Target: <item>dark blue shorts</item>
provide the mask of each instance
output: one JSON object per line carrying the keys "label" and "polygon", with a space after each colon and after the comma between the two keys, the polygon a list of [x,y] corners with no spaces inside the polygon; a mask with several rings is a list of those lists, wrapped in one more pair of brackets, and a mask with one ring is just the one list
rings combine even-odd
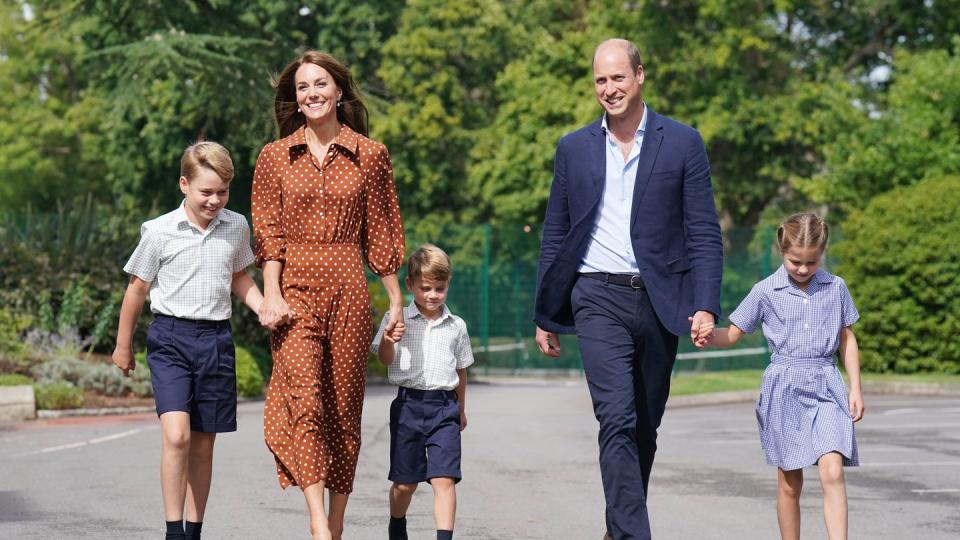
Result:
{"label": "dark blue shorts", "polygon": [[397,398],[391,403],[390,422],[390,468],[388,479],[398,483],[418,483],[440,477],[452,478],[458,483],[462,477],[460,467],[461,460],[460,421],[459,407],[455,392],[443,390],[418,390],[400,387]]}
{"label": "dark blue shorts", "polygon": [[237,429],[236,415],[237,405],[235,350],[229,321],[211,321],[189,320],[157,314],[147,333],[147,357],[158,415],[173,411],[189,412],[192,432],[231,432]]}

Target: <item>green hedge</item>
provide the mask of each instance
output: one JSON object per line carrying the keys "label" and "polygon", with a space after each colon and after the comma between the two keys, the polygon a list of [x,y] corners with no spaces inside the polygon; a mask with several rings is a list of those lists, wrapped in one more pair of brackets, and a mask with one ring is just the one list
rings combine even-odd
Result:
{"label": "green hedge", "polygon": [[877,197],[863,210],[852,215],[844,224],[845,239],[835,247],[842,263],[836,270],[847,282],[861,315],[860,321],[855,327],[862,354],[862,363],[864,371],[909,373],[920,372],[960,373],[960,278],[960,176],[930,178],[910,187],[897,189]]}

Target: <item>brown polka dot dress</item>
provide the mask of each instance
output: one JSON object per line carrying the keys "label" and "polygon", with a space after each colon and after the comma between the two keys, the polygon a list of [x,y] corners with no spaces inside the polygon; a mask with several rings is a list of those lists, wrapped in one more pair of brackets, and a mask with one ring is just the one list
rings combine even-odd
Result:
{"label": "brown polka dot dress", "polygon": [[366,361],[372,333],[370,301],[363,269],[364,260],[377,275],[395,274],[402,262],[405,240],[387,147],[344,126],[321,163],[308,149],[303,126],[290,135],[265,147],[257,160],[252,189],[252,209],[258,267],[271,260],[283,262],[280,287],[292,314],[292,322],[271,334],[273,369],[264,409],[265,442],[274,455],[281,488],[296,485],[304,488],[323,480],[334,493],[351,493],[360,445],[361,413],[365,387]]}

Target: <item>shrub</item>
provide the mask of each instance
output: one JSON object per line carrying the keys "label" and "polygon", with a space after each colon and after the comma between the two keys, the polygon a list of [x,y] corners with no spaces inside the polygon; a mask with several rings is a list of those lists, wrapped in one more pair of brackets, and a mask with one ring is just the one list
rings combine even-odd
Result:
{"label": "shrub", "polygon": [[21,374],[2,374],[0,377],[0,386],[10,386],[31,385],[33,384],[33,380]]}
{"label": "shrub", "polygon": [[852,215],[844,224],[845,239],[835,247],[841,261],[837,271],[847,282],[861,315],[860,323],[856,326],[864,370],[880,372],[933,372],[960,373],[960,275],[960,244],[956,240],[960,235],[960,177],[953,176],[928,179],[910,187],[896,189],[877,197],[863,210]]}
{"label": "shrub", "polygon": [[131,394],[144,397],[152,396],[152,389],[149,371],[138,368],[130,372],[130,376],[125,376],[115,365],[98,364],[89,366],[86,372],[79,380],[79,386],[85,390],[91,390],[102,395],[113,396],[125,396]]}
{"label": "shrub", "polygon": [[84,401],[83,390],[68,382],[53,382],[51,383],[42,383],[34,385],[34,389],[37,407],[39,409],[69,409],[82,407]]}
{"label": "shrub", "polygon": [[32,372],[38,383],[43,384],[50,384],[60,382],[68,382],[76,386],[80,381],[88,372],[92,366],[85,362],[75,358],[63,357],[51,359],[43,362],[33,367]]}
{"label": "shrub", "polygon": [[259,367],[252,353],[247,349],[238,345],[236,348],[236,362],[237,390],[240,397],[254,397],[261,396],[263,392],[264,380]]}

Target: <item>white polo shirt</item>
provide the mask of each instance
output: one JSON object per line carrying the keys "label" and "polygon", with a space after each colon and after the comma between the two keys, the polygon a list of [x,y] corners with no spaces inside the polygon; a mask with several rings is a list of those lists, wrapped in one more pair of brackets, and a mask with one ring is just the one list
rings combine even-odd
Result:
{"label": "white polo shirt", "polygon": [[[405,333],[399,343],[393,344],[396,351],[395,359],[388,367],[388,378],[391,383],[408,388],[423,390],[454,390],[460,382],[456,370],[465,368],[473,364],[474,360],[470,341],[465,322],[459,317],[452,314],[445,304],[439,319],[431,321],[421,314],[415,303],[411,302],[404,310]],[[377,354],[384,330],[389,320],[389,312],[384,317],[371,346],[371,353]]]}
{"label": "white polo shirt", "polygon": [[150,283],[150,309],[155,313],[196,320],[228,320],[231,315],[231,295],[232,275],[252,264],[254,257],[250,244],[250,231],[248,222],[242,215],[223,208],[204,231],[190,221],[182,203],[180,208],[142,224],[140,241],[123,270]]}

